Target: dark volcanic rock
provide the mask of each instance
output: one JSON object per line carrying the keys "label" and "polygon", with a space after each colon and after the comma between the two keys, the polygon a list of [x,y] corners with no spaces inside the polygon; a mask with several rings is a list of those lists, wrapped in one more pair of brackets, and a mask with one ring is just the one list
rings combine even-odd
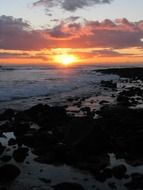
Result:
{"label": "dark volcanic rock", "polygon": [[53,181],[51,179],[41,178],[39,178],[39,180],[45,183],[51,183]]}
{"label": "dark volcanic rock", "polygon": [[35,159],[35,160],[41,163],[54,164],[58,165],[59,164],[70,163],[68,162],[69,158],[68,160],[66,153],[67,155],[67,149],[66,145],[62,145],[63,144],[59,145],[56,145],[51,148],[47,148],[47,151],[46,148],[43,148],[39,147],[40,150],[36,149],[35,149],[34,153],[38,154],[40,156],[36,158]]}
{"label": "dark volcanic rock", "polygon": [[100,171],[95,174],[95,177],[98,181],[103,182],[112,177],[112,170],[109,168],[105,168],[105,169]]}
{"label": "dark volcanic rock", "polygon": [[13,132],[14,128],[11,122],[10,121],[6,121],[5,123],[0,126],[0,130],[3,132]]}
{"label": "dark volcanic rock", "polygon": [[37,141],[36,144],[38,145],[42,145],[40,144],[47,146],[49,146],[55,144],[57,141],[56,135],[55,137],[52,133],[51,135],[48,131],[39,131],[37,135],[36,133],[36,137]]}
{"label": "dark volcanic rock", "polygon": [[0,190],[7,190],[7,188],[5,187],[0,187]]}
{"label": "dark volcanic rock", "polygon": [[[57,153],[53,151],[54,152],[50,151],[52,152],[48,151],[50,152],[46,152],[42,154],[40,154],[40,156],[34,159],[36,161],[40,163],[53,164],[58,164],[56,163],[60,162],[59,155],[55,154]],[[40,151],[41,153],[41,149],[36,152],[38,155]]]}
{"label": "dark volcanic rock", "polygon": [[54,126],[61,123],[62,122],[66,120],[67,116],[66,111],[64,107],[51,107],[47,105],[46,105],[39,104],[35,106],[30,109],[25,111],[26,114],[30,117],[31,121],[32,121],[38,124],[43,127],[44,127],[48,128],[47,127],[51,128],[51,126]]}
{"label": "dark volcanic rock", "polygon": [[107,151],[109,149],[110,145],[110,139],[108,135],[109,134],[105,134],[105,131],[102,130],[101,127],[96,124],[93,119],[88,118],[84,117],[86,118],[74,118],[70,123],[68,128],[67,129],[65,140],[68,145],[74,147],[74,151],[75,150],[78,152],[80,152],[86,155],[92,154],[103,153]]}
{"label": "dark volcanic rock", "polygon": [[134,173],[136,174],[132,174],[132,180],[128,183],[125,184],[126,187],[130,190],[139,190],[143,189],[143,174]]}
{"label": "dark volcanic rock", "polygon": [[131,105],[129,97],[121,94],[119,94],[117,98],[117,102],[122,105],[128,106],[132,106]]}
{"label": "dark volcanic rock", "polygon": [[7,155],[4,155],[4,156],[0,158],[3,162],[9,162],[11,160],[11,156]]}
{"label": "dark volcanic rock", "polygon": [[103,104],[108,104],[109,102],[105,100],[103,100],[98,103],[100,104],[102,105]]}
{"label": "dark volcanic rock", "polygon": [[[83,137],[85,137],[93,130],[94,126],[93,120],[90,119],[86,117],[81,118],[79,117],[74,117],[76,118],[72,118],[68,124],[67,128],[66,126],[65,135],[65,141],[69,146],[71,145],[75,145],[79,143],[77,142],[81,142],[79,141],[85,138]],[[88,125],[88,129],[87,127]]]}
{"label": "dark volcanic rock", "polygon": [[14,128],[14,135],[17,136],[21,136],[22,135],[23,136],[26,132],[27,134],[27,132],[30,128],[30,124],[29,123],[25,123],[15,122],[14,124],[13,122]]}
{"label": "dark volcanic rock", "polygon": [[19,168],[14,165],[10,164],[7,164],[0,167],[0,182],[8,182],[14,180],[20,173],[20,172]]}
{"label": "dark volcanic rock", "polygon": [[126,173],[127,169],[124,165],[120,165],[115,167],[112,169],[113,174],[116,178],[120,179],[124,178]]}
{"label": "dark volcanic rock", "polygon": [[0,155],[4,152],[5,148],[5,146],[3,146],[0,142]]}
{"label": "dark volcanic rock", "polygon": [[116,189],[117,188],[115,183],[113,182],[109,182],[108,185],[111,189]]}
{"label": "dark volcanic rock", "polygon": [[116,89],[117,87],[117,83],[116,83],[111,80],[109,81],[101,81],[101,86],[109,88]]}
{"label": "dark volcanic rock", "polygon": [[107,154],[100,155],[96,154],[93,152],[93,155],[86,156],[81,154],[81,155],[78,153],[74,152],[73,154],[75,155],[70,155],[71,157],[70,156],[71,162],[70,160],[69,164],[80,169],[89,171],[93,174],[92,175],[96,177],[98,174],[99,176],[100,171],[102,170],[109,165],[110,162],[109,157]]}
{"label": "dark volcanic rock", "polygon": [[[91,172],[95,178],[102,182],[113,176],[120,179],[126,176],[126,167],[122,165],[112,169],[106,169],[109,165],[109,153],[114,153],[117,158],[123,158],[127,161],[135,162],[136,160],[143,161],[143,149],[141,148],[143,145],[143,109],[132,109],[127,106],[117,105],[110,105],[102,107],[100,111],[98,111],[99,116],[96,120],[92,118],[90,109],[86,107],[81,110],[85,113],[85,117],[76,117],[67,115],[64,107],[52,107],[40,104],[22,112],[18,112],[14,115],[12,120],[9,120],[9,126],[13,126],[14,132],[16,139],[10,139],[8,143],[10,145],[18,144],[19,146],[24,145],[31,147],[33,152],[37,155],[36,161],[51,164],[68,164],[80,169],[87,170]],[[23,162],[27,156],[28,150],[27,148],[19,148],[13,152],[13,158],[18,162]],[[127,93],[127,99],[131,95],[135,93],[138,95],[141,93],[139,89],[132,89],[129,96]],[[30,128],[32,122],[40,127],[34,129]],[[4,152],[4,147],[0,143],[0,154]],[[4,157],[5,160],[8,159]]]}
{"label": "dark volcanic rock", "polygon": [[143,91],[138,87],[131,87],[127,89],[122,91],[122,93],[121,91],[117,97],[117,102],[121,104],[129,106],[134,105],[138,104],[137,103],[136,99],[135,101],[135,96],[139,96],[141,98],[143,94]]}
{"label": "dark volcanic rock", "polygon": [[23,137],[18,139],[19,143],[21,140],[21,143],[27,146],[32,147],[35,145],[36,137],[35,136],[35,132],[30,132],[28,133],[23,135]]}
{"label": "dark volcanic rock", "polygon": [[23,111],[16,113],[15,118],[15,122],[19,123],[20,121],[20,123],[23,122],[27,122],[31,121],[31,119],[27,113],[25,112],[27,111]]}
{"label": "dark volcanic rock", "polygon": [[138,96],[142,96],[143,95],[143,91],[138,87],[132,87],[128,88],[126,91],[122,91],[123,94],[129,97],[137,95]]}
{"label": "dark volcanic rock", "polygon": [[114,68],[112,69],[113,68],[109,69],[96,70],[96,72],[100,72],[106,74],[115,74],[120,76],[121,77],[127,78],[138,79],[143,79],[143,68]]}
{"label": "dark volcanic rock", "polygon": [[51,134],[47,131],[40,131],[35,135],[34,144],[35,152],[39,153],[37,152],[41,153],[39,154],[45,153],[52,148],[52,150],[54,146],[58,143],[57,139],[55,135]]}
{"label": "dark volcanic rock", "polygon": [[10,140],[9,138],[8,145],[11,146],[18,144],[17,143],[16,139],[12,138]]}
{"label": "dark volcanic rock", "polygon": [[23,162],[27,156],[28,154],[28,148],[20,148],[16,150],[13,152],[13,158],[18,162]]}
{"label": "dark volcanic rock", "polygon": [[58,184],[54,186],[53,185],[54,190],[84,190],[84,189],[80,184],[74,183],[60,183],[62,184]]}
{"label": "dark volcanic rock", "polygon": [[143,145],[143,117],[143,109],[131,109],[125,106],[121,106],[117,105],[115,106],[105,106],[97,113],[102,117],[98,119],[98,121],[103,131],[110,135],[110,139],[112,144],[111,149],[109,152],[114,152],[118,158],[124,158],[128,161],[132,161],[132,162],[138,159],[138,160],[142,161],[143,159],[143,149],[141,148]]}
{"label": "dark volcanic rock", "polygon": [[124,141],[124,148],[126,148],[129,154],[132,155],[134,156],[132,157],[137,157],[137,158],[141,156],[142,158],[143,156],[143,151],[141,147],[143,146],[143,131],[141,130],[140,129],[137,133],[135,130],[134,135],[133,134],[126,139]]}
{"label": "dark volcanic rock", "polygon": [[2,121],[12,119],[10,118],[14,117],[15,113],[15,111],[11,109],[9,109],[5,110],[1,115],[0,113],[0,120]]}

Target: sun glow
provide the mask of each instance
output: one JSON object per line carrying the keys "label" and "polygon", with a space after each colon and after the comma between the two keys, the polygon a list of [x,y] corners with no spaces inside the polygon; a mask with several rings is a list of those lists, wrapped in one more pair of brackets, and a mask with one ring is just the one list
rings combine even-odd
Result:
{"label": "sun glow", "polygon": [[78,59],[75,55],[67,54],[62,54],[60,55],[56,55],[55,58],[55,62],[57,62],[64,65],[65,66],[71,65],[72,64],[78,61]]}

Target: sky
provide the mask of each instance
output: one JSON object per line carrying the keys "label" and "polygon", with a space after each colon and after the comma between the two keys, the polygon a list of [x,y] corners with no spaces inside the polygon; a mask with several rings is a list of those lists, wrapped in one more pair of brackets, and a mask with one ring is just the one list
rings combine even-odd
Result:
{"label": "sky", "polygon": [[30,64],[34,63],[39,64],[51,64],[64,62],[65,64],[69,62],[80,63],[84,64],[91,63],[143,63],[143,13],[142,9],[143,5],[143,0],[63,0],[0,0],[0,64],[6,63],[26,64]]}

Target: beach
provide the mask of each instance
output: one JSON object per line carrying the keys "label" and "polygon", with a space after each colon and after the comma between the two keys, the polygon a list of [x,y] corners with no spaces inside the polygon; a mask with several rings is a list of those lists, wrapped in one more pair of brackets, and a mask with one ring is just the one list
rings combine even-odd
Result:
{"label": "beach", "polygon": [[143,66],[143,1],[116,0],[19,0],[0,0],[0,7],[0,121],[0,190],[143,190]]}
{"label": "beach", "polygon": [[[143,189],[142,181],[143,177],[143,162],[142,141],[143,135],[142,131],[143,117],[142,118],[143,110],[143,69],[134,67],[130,68],[100,68],[90,67],[67,70],[58,70],[50,71],[53,75],[48,75],[49,68],[41,71],[47,74],[40,79],[41,70],[37,69],[30,71],[23,68],[19,71],[13,69],[4,71],[9,75],[10,79],[8,89],[5,88],[4,79],[1,74],[1,87],[3,87],[0,94],[1,102],[0,127],[0,175],[1,189],[20,190],[30,189],[43,190],[47,189],[50,190],[83,190],[102,189],[106,190],[115,189],[134,189]],[[12,92],[12,86],[17,82],[16,92]],[[54,90],[50,83],[51,80],[55,82]],[[20,78],[13,77],[20,71]],[[23,82],[22,73],[30,78],[26,77]],[[31,77],[36,77],[38,73],[38,82]],[[31,90],[30,96],[24,89]],[[7,96],[1,96],[7,90]],[[17,72],[10,75],[10,72]],[[38,85],[41,90],[37,89]],[[7,85],[9,81],[5,81]],[[70,88],[66,88],[70,84]],[[36,72],[36,75],[32,74]]]}

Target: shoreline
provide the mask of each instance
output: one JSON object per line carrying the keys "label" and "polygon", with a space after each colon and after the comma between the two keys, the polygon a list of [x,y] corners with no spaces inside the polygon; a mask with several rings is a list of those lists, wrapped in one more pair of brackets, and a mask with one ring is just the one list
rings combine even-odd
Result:
{"label": "shoreline", "polygon": [[[8,109],[4,112],[0,114],[0,135],[0,177],[1,175],[0,183],[3,188],[13,190],[18,190],[20,181],[20,176],[23,175],[23,169],[26,173],[25,183],[30,183],[28,181],[28,175],[33,176],[33,171],[24,170],[21,166],[27,164],[31,169],[36,162],[36,167],[40,166],[38,175],[36,176],[39,181],[39,186],[36,181],[35,189],[39,190],[43,188],[48,188],[48,190],[63,190],[72,186],[74,190],[79,190],[104,189],[110,190],[114,188],[119,189],[125,189],[134,190],[139,188],[143,188],[142,182],[143,176],[142,170],[143,164],[143,153],[141,148],[143,143],[143,117],[143,108],[138,109],[138,105],[143,105],[143,85],[142,76],[143,68],[138,73],[138,69],[133,68],[133,72],[128,72],[128,80],[125,75],[123,69],[99,71],[108,74],[117,74],[125,78],[116,82],[112,81],[102,81],[100,85],[104,89],[107,94],[111,94],[114,101],[101,100],[97,103],[100,105],[99,109],[95,109],[96,103],[96,95],[94,100],[90,97],[80,98],[82,97],[68,99],[69,103],[78,108],[77,112],[73,113],[65,107],[59,105],[52,107],[45,104],[39,104],[22,111],[17,111],[12,109]],[[50,175],[47,170],[48,177],[43,177],[42,170],[47,167],[58,166],[53,172],[59,171],[59,175],[64,171],[63,178],[57,182],[53,179],[55,174]],[[71,175],[76,175],[76,172],[85,173],[82,177],[82,183],[80,179],[81,175],[66,179],[66,169],[72,173],[72,168],[75,172]],[[8,174],[9,170],[8,165],[14,166],[15,182],[11,174],[2,177],[3,171]],[[30,154],[33,154],[32,161],[28,161]],[[29,189],[32,189],[34,184],[31,183]],[[7,136],[5,136],[11,133],[14,135]],[[21,190],[26,190],[26,184],[25,187]],[[63,168],[66,164],[67,168]],[[80,112],[84,114],[79,115]],[[6,151],[10,149],[9,153]]]}

